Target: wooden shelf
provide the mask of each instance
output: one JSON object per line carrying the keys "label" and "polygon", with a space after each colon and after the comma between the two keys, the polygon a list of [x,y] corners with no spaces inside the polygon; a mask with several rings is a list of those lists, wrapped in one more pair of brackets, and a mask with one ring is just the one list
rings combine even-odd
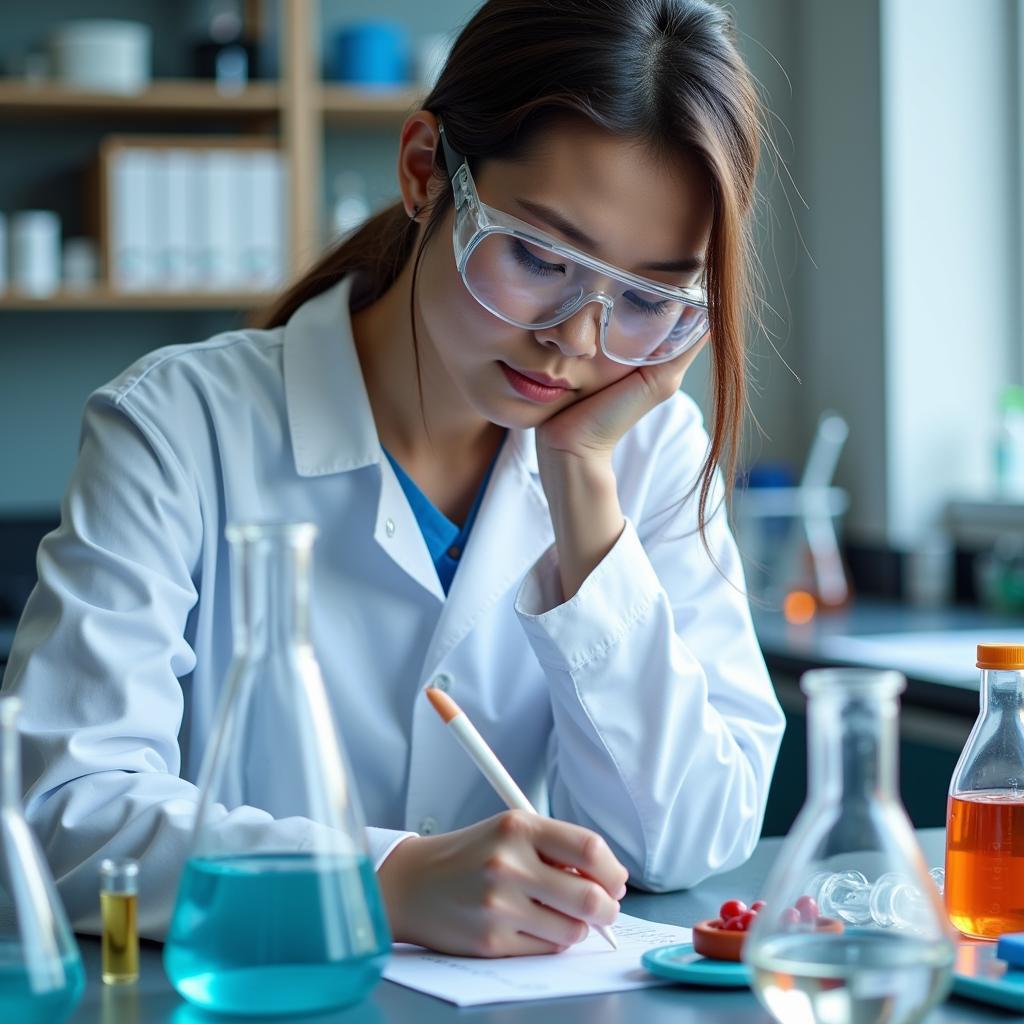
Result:
{"label": "wooden shelf", "polygon": [[110,311],[155,310],[169,311],[242,310],[257,308],[269,303],[276,293],[251,291],[138,293],[115,292],[105,288],[98,288],[92,291],[72,292],[61,292],[45,297],[32,297],[9,291],[0,295],[0,311]]}
{"label": "wooden shelf", "polygon": [[175,79],[155,80],[144,92],[130,95],[94,92],[70,88],[55,82],[28,83],[15,79],[0,78],[0,115],[66,114],[70,113],[104,115],[116,113],[166,115],[177,114],[218,116],[229,115],[277,115],[280,110],[280,91],[276,82],[252,82],[239,94],[225,94],[218,91],[213,83],[199,79]]}
{"label": "wooden shelf", "polygon": [[[282,103],[281,92],[276,82],[252,82],[239,94],[221,94],[212,83],[197,79],[157,79],[143,92],[131,95],[94,92],[70,88],[55,82],[30,83],[0,77],[0,115],[81,114],[101,116],[118,113],[164,115],[224,115],[275,116],[280,113]],[[374,123],[390,122],[415,110],[424,97],[423,90],[415,87],[376,90],[331,84],[313,88],[313,105],[321,108],[325,118],[331,121]]]}
{"label": "wooden shelf", "polygon": [[326,122],[362,123],[369,124],[389,123],[404,117],[416,109],[425,97],[424,89],[415,87],[405,87],[383,90],[373,90],[333,84],[321,86],[320,103]]}

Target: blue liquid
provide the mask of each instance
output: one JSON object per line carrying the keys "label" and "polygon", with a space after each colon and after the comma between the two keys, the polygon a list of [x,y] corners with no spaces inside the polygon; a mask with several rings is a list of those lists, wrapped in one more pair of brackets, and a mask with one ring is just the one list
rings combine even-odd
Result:
{"label": "blue liquid", "polygon": [[[34,989],[17,943],[0,940],[0,1019],[21,1024],[58,1024],[68,1017],[81,998],[85,985],[84,969],[77,952],[62,959],[57,977],[37,981]],[[40,983],[50,986],[44,991],[39,990]]]}
{"label": "blue liquid", "polygon": [[309,854],[269,854],[190,859],[185,866],[164,955],[164,968],[177,991],[193,1004],[208,1010],[259,1015],[315,1012],[352,1005],[365,997],[378,980],[390,950],[391,939],[373,867],[366,857],[317,856]]}

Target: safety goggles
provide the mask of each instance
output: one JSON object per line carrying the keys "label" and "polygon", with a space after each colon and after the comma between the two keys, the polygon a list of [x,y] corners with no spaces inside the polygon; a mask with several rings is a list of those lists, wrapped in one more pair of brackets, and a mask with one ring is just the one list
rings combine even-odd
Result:
{"label": "safety goggles", "polygon": [[601,304],[600,345],[606,357],[629,366],[670,361],[695,345],[709,330],[707,297],[704,287],[672,287],[632,274],[578,250],[512,216],[481,202],[466,159],[452,149],[439,122],[440,137],[455,204],[453,243],[457,268],[470,294],[489,312],[515,326],[530,330],[546,329],[566,321],[590,301]]}

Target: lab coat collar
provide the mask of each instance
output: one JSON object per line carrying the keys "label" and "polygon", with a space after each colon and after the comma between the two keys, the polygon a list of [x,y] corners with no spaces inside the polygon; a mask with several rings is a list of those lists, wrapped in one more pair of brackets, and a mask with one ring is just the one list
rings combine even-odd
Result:
{"label": "lab coat collar", "polygon": [[[312,477],[353,470],[381,462],[382,452],[353,337],[349,304],[353,275],[348,275],[298,308],[285,325],[284,380],[288,418],[296,470],[301,477]],[[508,439],[517,456],[531,474],[538,475],[534,430],[512,430]]]}
{"label": "lab coat collar", "polygon": [[349,299],[352,279],[351,274],[300,306],[286,323],[284,349],[284,380],[288,418],[296,471],[303,477],[318,476],[361,468],[380,462],[381,448],[352,335]]}

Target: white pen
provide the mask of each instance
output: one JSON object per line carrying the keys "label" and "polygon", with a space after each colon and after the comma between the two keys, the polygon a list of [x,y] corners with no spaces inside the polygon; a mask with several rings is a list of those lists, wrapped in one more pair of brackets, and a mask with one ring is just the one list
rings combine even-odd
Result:
{"label": "white pen", "polygon": [[[428,687],[425,692],[432,705],[498,794],[510,809],[516,809],[532,814],[538,813],[475,727],[455,701],[440,689]],[[619,948],[614,934],[609,926],[592,925],[614,950]]]}

